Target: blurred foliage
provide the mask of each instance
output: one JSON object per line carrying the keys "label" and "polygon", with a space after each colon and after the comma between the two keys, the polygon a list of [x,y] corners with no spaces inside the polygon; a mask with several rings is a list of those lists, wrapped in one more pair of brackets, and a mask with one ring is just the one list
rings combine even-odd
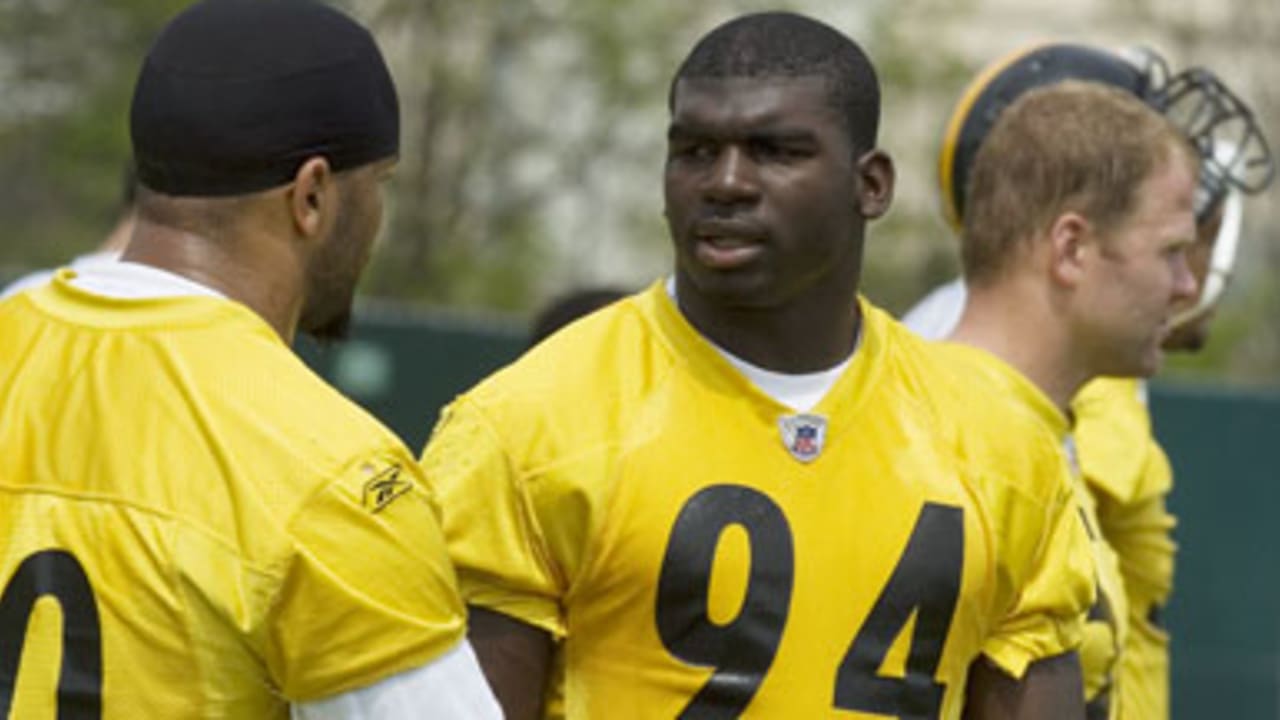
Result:
{"label": "blurred foliage", "polygon": [[[1280,35],[1280,7],[1272,0],[1239,0],[1213,7],[1190,0],[1085,0],[1073,6],[1044,0],[1021,4],[992,0],[797,0],[767,3],[756,0],[469,0],[331,0],[369,25],[385,50],[402,97],[402,154],[381,246],[361,288],[365,295],[421,304],[469,307],[528,315],[541,301],[569,286],[601,282],[636,287],[669,270],[670,259],[660,204],[668,80],[694,40],[723,19],[739,12],[782,6],[814,13],[861,41],[877,63],[885,93],[881,143],[896,159],[899,180],[893,212],[870,227],[862,285],[872,299],[897,313],[956,271],[956,242],[939,213],[934,166],[944,124],[956,98],[974,73],[997,56],[1035,40],[1064,37],[1103,44],[1151,43],[1162,47],[1180,67],[1191,57],[1219,71],[1233,87],[1244,87],[1272,139],[1280,141],[1280,91],[1269,80],[1276,53],[1267,40]],[[128,155],[128,97],[142,54],[156,31],[186,0],[0,0],[0,168],[7,192],[0,194],[0,275],[60,262],[93,246],[110,225],[117,206],[120,168]],[[1262,230],[1280,220],[1274,190],[1267,201],[1250,200],[1243,262],[1206,352],[1170,363],[1175,374],[1270,382],[1280,376],[1280,286],[1273,277],[1280,264],[1280,241]]]}
{"label": "blurred foliage", "polygon": [[595,270],[618,260],[615,255],[643,245],[642,255],[664,248],[657,199],[665,94],[670,73],[709,13],[706,6],[670,0],[640,3],[615,0],[478,0],[469,3],[410,0],[384,0],[351,6],[383,39],[401,91],[406,123],[395,214],[363,288],[372,294],[441,303],[475,305],[525,311],[564,284],[595,281]]}
{"label": "blurred foliage", "polygon": [[176,0],[6,0],[0,3],[0,91],[5,100],[0,106],[0,172],[6,192],[0,194],[0,224],[7,240],[0,244],[0,268],[42,266],[61,262],[71,255],[91,248],[111,225],[119,208],[121,172],[129,153],[126,119],[129,94],[141,56],[162,22],[187,3]]}

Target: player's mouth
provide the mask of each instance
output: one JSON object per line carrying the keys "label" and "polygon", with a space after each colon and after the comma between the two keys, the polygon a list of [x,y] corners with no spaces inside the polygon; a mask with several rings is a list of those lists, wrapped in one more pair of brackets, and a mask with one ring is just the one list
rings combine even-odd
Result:
{"label": "player's mouth", "polygon": [[694,227],[694,253],[699,262],[712,269],[723,270],[738,268],[755,260],[764,250],[763,233],[754,227],[738,223],[716,222],[703,222]]}

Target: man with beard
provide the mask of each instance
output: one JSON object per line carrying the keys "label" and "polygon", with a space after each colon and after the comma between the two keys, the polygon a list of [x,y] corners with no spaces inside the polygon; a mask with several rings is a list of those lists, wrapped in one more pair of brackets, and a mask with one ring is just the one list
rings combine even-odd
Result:
{"label": "man with beard", "polygon": [[398,100],[373,36],[346,16],[313,0],[204,0],[168,23],[148,53],[134,91],[130,124],[139,182],[136,229],[120,261],[83,270],[61,269],[50,283],[0,303],[0,685],[0,717],[307,718],[498,717],[500,712],[464,637],[466,619],[437,519],[412,457],[395,436],[322,382],[289,349],[296,331],[334,338],[346,329],[355,284],[381,222],[381,192],[398,152]]}
{"label": "man with beard", "polygon": [[1091,593],[1092,562],[1060,453],[1001,440],[1023,436],[1022,422],[966,392],[935,351],[857,295],[865,224],[888,211],[894,184],[893,162],[878,146],[879,85],[869,59],[852,40],[818,21],[788,13],[761,13],[734,19],[701,38],[672,79],[665,184],[666,215],[676,257],[674,275],[564,328],[454,402],[444,413],[421,459],[441,504],[448,541],[472,619],[471,639],[509,717],[825,717],[837,714],[944,718],[975,717],[1079,718],[1082,704],[1076,646]]}

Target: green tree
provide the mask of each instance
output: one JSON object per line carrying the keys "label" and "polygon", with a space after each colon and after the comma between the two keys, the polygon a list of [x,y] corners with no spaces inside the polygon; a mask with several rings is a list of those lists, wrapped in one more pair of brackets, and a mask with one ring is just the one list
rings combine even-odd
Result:
{"label": "green tree", "polygon": [[129,96],[140,59],[155,32],[170,15],[187,3],[176,0],[114,0],[88,3],[75,0],[11,0],[0,4],[0,87],[6,100],[0,107],[0,172],[6,192],[0,194],[0,212],[7,241],[0,244],[0,273],[54,264],[94,247],[113,222],[118,206],[120,179],[129,153],[126,121]]}

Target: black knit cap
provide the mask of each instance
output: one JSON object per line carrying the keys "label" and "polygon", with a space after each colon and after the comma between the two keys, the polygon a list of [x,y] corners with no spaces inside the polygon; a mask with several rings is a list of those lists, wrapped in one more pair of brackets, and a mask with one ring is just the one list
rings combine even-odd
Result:
{"label": "black knit cap", "polygon": [[161,32],[144,61],[133,95],[130,126],[139,183],[152,190],[176,196],[222,196],[243,194],[288,184],[306,159],[323,155],[335,171],[353,168],[397,154],[399,139],[398,99],[388,69],[370,33],[346,15],[314,0],[204,0],[181,12]]}

